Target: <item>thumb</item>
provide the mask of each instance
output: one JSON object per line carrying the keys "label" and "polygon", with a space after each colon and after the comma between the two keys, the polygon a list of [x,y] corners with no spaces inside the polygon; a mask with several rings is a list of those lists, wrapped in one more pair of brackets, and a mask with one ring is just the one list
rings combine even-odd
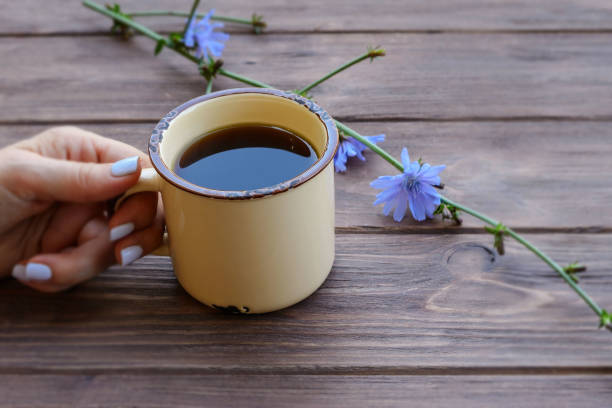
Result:
{"label": "thumb", "polygon": [[33,200],[47,200],[86,203],[107,200],[121,194],[136,183],[140,174],[141,167],[138,155],[130,157],[111,163],[97,163],[69,161],[35,155],[35,159],[28,161],[19,161],[19,168],[12,171],[15,179],[14,187],[20,190],[20,196]]}

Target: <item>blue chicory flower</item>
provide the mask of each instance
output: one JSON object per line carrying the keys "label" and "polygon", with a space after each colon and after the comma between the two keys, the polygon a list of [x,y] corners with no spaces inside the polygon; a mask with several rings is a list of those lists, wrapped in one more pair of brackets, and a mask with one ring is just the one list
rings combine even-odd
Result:
{"label": "blue chicory flower", "polygon": [[440,184],[440,178],[438,174],[445,169],[445,165],[433,167],[426,163],[421,165],[418,161],[410,162],[408,151],[405,147],[400,155],[404,169],[404,173],[394,176],[382,176],[370,183],[373,188],[384,190],[378,194],[374,206],[384,203],[383,212],[387,216],[394,207],[393,219],[398,222],[402,220],[409,206],[415,220],[422,221],[427,217],[432,218],[434,212],[440,204],[440,195],[433,186]]}
{"label": "blue chicory flower", "polygon": [[[348,157],[357,157],[364,162],[365,158],[362,153],[366,148],[367,146],[352,137],[343,137],[341,140],[334,158],[334,166],[336,172],[346,172],[346,164]],[[375,144],[384,141],[386,135],[382,134],[372,136],[365,136],[366,139]]]}
{"label": "blue chicory flower", "polygon": [[217,28],[222,28],[225,24],[217,22],[211,23],[210,18],[214,13],[214,9],[212,9],[197,23],[195,17],[190,20],[189,24],[184,36],[183,43],[188,47],[192,47],[197,46],[195,56],[206,59],[210,56],[218,59],[221,55],[226,42],[230,38],[229,34],[213,31]]}

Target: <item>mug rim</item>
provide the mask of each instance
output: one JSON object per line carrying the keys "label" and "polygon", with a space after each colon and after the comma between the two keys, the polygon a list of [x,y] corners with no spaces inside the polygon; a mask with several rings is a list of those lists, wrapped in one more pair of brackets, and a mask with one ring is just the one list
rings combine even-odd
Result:
{"label": "mug rim", "polygon": [[[149,156],[155,170],[167,181],[177,187],[186,191],[211,198],[224,199],[248,199],[264,197],[280,193],[296,187],[313,178],[327,167],[333,159],[339,144],[338,130],[331,116],[317,104],[309,99],[294,93],[270,88],[234,88],[214,92],[191,99],[168,112],[158,123],[151,134],[148,145]],[[270,95],[287,99],[302,106],[316,116],[322,123],[326,130],[326,141],[322,156],[306,170],[295,177],[271,186],[248,190],[219,190],[203,187],[192,183],[180,177],[169,168],[161,157],[159,145],[162,141],[164,132],[169,128],[170,124],[182,112],[195,105],[215,98],[244,93],[253,93]]]}

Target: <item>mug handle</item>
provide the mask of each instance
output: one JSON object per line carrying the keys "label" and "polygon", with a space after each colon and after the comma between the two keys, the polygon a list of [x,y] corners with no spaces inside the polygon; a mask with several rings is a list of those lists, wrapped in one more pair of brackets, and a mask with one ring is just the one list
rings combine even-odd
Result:
{"label": "mug handle", "polygon": [[[154,168],[142,168],[137,184],[129,189],[121,196],[117,200],[114,206],[115,211],[119,208],[122,202],[131,195],[141,192],[160,192],[160,178]],[[166,231],[163,237],[163,241],[161,245],[150,253],[150,254],[162,256],[170,256],[168,244],[168,235]]]}

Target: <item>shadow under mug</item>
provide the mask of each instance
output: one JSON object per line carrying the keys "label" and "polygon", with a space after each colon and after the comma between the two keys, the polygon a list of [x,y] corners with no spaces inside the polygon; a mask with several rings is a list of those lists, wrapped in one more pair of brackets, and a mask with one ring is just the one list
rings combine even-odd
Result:
{"label": "shadow under mug", "polygon": [[[324,282],[330,271],[334,258],[334,181],[333,158],[338,145],[338,133],[332,118],[314,102],[300,96],[279,90],[255,88],[238,88],[208,94],[188,101],[168,113],[157,125],[150,138],[148,149],[153,168],[143,169],[138,184],[128,191],[122,198],[141,191],[156,191],[161,193],[164,207],[168,239],[155,253],[171,256],[176,277],[185,290],[199,301],[212,307],[238,313],[264,313],[288,307],[308,297]],[[241,191],[224,191],[210,189],[187,182],[172,171],[181,154],[203,134],[224,127],[254,123],[281,127],[296,133],[308,141],[317,153],[318,159],[309,169],[294,178],[270,187]]]}

